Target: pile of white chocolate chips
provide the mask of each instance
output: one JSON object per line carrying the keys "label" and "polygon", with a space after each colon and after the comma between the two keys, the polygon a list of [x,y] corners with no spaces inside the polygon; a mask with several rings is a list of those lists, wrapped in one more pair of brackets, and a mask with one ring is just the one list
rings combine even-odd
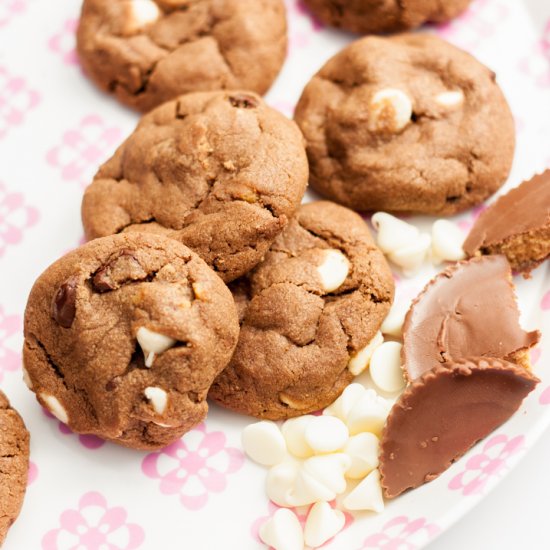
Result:
{"label": "pile of white chocolate chips", "polygon": [[[347,387],[339,398],[320,415],[307,415],[287,420],[281,426],[271,421],[261,421],[247,426],[242,433],[243,447],[249,459],[269,468],[265,490],[270,500],[280,507],[271,518],[261,526],[259,535],[263,542],[276,550],[300,550],[322,546],[345,527],[345,511],[371,511],[379,513],[385,509],[378,467],[379,439],[392,405],[406,385],[401,362],[401,339],[403,322],[410,303],[394,303],[381,328],[369,345],[351,359],[348,368],[357,377],[368,369],[368,384],[353,383]],[[447,261],[456,261],[463,258],[462,244],[465,237],[457,226],[446,220],[438,220],[433,224],[431,234],[421,232],[414,226],[381,211],[372,217],[372,223],[377,232],[377,244],[391,262],[399,267],[405,275],[414,275],[426,261],[437,264]],[[309,507],[304,527],[294,509]]]}

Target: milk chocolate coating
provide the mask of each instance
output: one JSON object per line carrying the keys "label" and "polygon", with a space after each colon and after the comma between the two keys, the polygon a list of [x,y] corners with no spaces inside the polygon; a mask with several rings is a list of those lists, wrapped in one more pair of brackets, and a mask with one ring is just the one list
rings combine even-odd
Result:
{"label": "milk chocolate coating", "polygon": [[393,407],[383,432],[381,441],[380,464],[381,482],[387,499],[395,497],[408,489],[415,488],[438,477],[477,442],[485,437],[512,416],[523,400],[535,387],[539,380],[527,370],[514,364],[494,358],[474,358],[434,368],[410,384]]}
{"label": "milk chocolate coating", "polygon": [[480,216],[470,232],[464,244],[464,250],[467,255],[505,254],[514,270],[528,272],[550,256],[550,169],[525,182],[502,197]]}
{"label": "milk chocolate coating", "polygon": [[415,300],[406,316],[403,331],[404,344],[402,354],[406,374],[409,380],[414,380],[426,372],[443,364],[466,357],[495,357],[509,360],[514,358],[514,354],[529,349],[541,339],[538,331],[524,332],[519,325],[519,314],[512,282],[510,266],[504,256],[485,256],[457,263],[436,276]]}

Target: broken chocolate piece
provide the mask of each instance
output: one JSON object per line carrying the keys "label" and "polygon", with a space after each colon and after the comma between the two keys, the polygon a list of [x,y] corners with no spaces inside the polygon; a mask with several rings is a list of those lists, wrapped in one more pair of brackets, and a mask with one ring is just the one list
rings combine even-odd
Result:
{"label": "broken chocolate piece", "polygon": [[512,283],[510,266],[504,256],[486,256],[458,263],[448,268],[433,279],[413,303],[405,319],[403,330],[404,344],[402,354],[406,374],[409,380],[414,380],[426,372],[443,364],[469,356],[482,357],[494,357],[516,361],[520,360],[516,355],[529,349],[540,340],[539,331],[526,332],[519,326],[519,313]]}
{"label": "broken chocolate piece", "polygon": [[101,293],[108,292],[119,288],[128,282],[145,280],[148,276],[147,272],[145,271],[132,250],[123,249],[120,254],[102,266],[92,277],[92,286],[95,291]]}
{"label": "broken chocolate piece", "polygon": [[499,199],[479,217],[468,235],[463,247],[468,256],[495,254],[502,254],[506,255],[513,269],[517,271],[528,273],[550,256],[550,169],[521,184]]}
{"label": "broken chocolate piece", "polygon": [[415,488],[438,477],[477,442],[485,437],[512,416],[525,398],[540,381],[526,369],[503,360],[492,358],[474,358],[436,367],[412,382],[400,397],[392,409],[383,432],[380,447],[380,465],[381,481],[386,497],[392,498],[411,488]]}

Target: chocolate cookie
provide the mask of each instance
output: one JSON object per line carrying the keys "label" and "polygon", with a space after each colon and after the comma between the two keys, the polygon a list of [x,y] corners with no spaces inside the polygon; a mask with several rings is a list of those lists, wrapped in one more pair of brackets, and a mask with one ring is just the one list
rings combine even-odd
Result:
{"label": "chocolate cookie", "polygon": [[457,263],[440,273],[431,281],[414,301],[406,316],[403,328],[403,341],[402,358],[408,380],[415,380],[425,372],[440,365],[473,356],[505,359],[529,368],[529,349],[538,343],[541,334],[537,331],[525,332],[519,324],[520,313],[517,305],[510,266],[504,256],[487,256]]}
{"label": "chocolate cookie", "polygon": [[492,72],[467,53],[432,35],[410,34],[386,38],[368,37],[355,42],[331,59],[308,84],[298,104],[295,117],[306,138],[313,187],[333,200],[358,210],[379,210],[449,215],[480,203],[499,188],[509,175],[515,144],[514,123],[510,110]]}
{"label": "chocolate cookie", "polygon": [[2,545],[9,529],[18,516],[23,502],[26,490],[29,465],[29,443],[30,437],[23,421],[17,412],[11,407],[5,395],[0,390],[0,546]]}
{"label": "chocolate cookie", "polygon": [[381,481],[386,497],[393,498],[408,489],[417,487],[436,478],[471,448],[476,443],[487,436],[516,412],[523,400],[538,384],[539,380],[526,369],[505,361],[493,358],[474,358],[438,366],[426,372],[407,387],[392,409],[385,425],[380,444],[380,467]]}
{"label": "chocolate cookie", "polygon": [[394,289],[392,275],[382,254],[375,246],[365,223],[356,213],[330,202],[319,202],[303,205],[283,233],[277,238],[261,264],[245,278],[233,283],[232,288],[240,311],[241,327],[239,342],[230,364],[215,381],[209,395],[220,404],[235,411],[261,418],[280,419],[306,414],[332,403],[352,380],[351,367],[364,360],[362,352],[375,336],[391,305]]}
{"label": "chocolate cookie", "polygon": [[101,89],[114,95],[123,103],[145,112],[181,94],[196,91],[244,88],[263,94],[267,91],[280,70],[286,54],[287,40],[285,7],[281,0],[84,0],[77,36],[77,49],[85,71]]}
{"label": "chocolate cookie", "polygon": [[137,449],[154,449],[168,445],[205,418],[207,410],[206,395],[213,380],[229,361],[238,338],[238,319],[231,293],[215,273],[195,254],[177,241],[159,236],[134,233],[95,240],[66,255],[51,266],[36,281],[29,298],[25,314],[24,359],[29,387],[35,392],[40,403],[75,432],[91,434]]}
{"label": "chocolate cookie", "polygon": [[299,205],[307,185],[308,167],[302,137],[295,124],[268,106],[256,95],[240,92],[207,92],[187,95],[160,107],[144,117],[135,131],[118,150],[113,157],[102,166],[83,197],[82,214],[86,237],[91,239],[125,231],[145,231],[162,233],[179,240],[194,250],[227,282],[245,274],[258,263]]}
{"label": "chocolate cookie", "polygon": [[305,3],[320,20],[329,25],[359,33],[366,34],[390,32],[415,28],[426,22],[443,22],[451,20],[467,8],[471,0],[413,0],[402,1],[396,0],[389,1],[371,0],[304,0]]}
{"label": "chocolate cookie", "polygon": [[527,274],[550,256],[550,169],[530,179],[500,198],[484,212],[480,215],[469,234],[463,247],[467,255],[472,256],[492,254],[505,254],[513,269]]}

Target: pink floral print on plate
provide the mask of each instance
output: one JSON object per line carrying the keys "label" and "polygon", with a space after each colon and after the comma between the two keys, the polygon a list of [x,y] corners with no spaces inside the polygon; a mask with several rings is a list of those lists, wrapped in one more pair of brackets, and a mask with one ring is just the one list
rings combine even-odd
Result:
{"label": "pink floral print on plate", "polygon": [[221,431],[208,432],[204,423],[189,432],[182,438],[159,452],[149,453],[142,462],[142,471],[147,477],[160,480],[159,488],[161,493],[165,495],[178,495],[181,505],[190,510],[199,510],[207,504],[210,493],[221,493],[227,488],[227,476],[237,471],[244,465],[244,455],[240,450],[226,445],[226,435]]}
{"label": "pink floral print on plate", "polygon": [[59,432],[64,435],[69,436],[78,436],[78,440],[81,445],[87,449],[91,450],[95,450],[100,448],[105,445],[106,441],[94,435],[88,434],[77,434],[70,429],[67,425],[62,422],[58,421],[48,410],[43,408],[43,413],[49,418],[53,420],[57,423]]}
{"label": "pink floral print on plate", "polygon": [[24,121],[29,111],[35,108],[40,101],[40,94],[35,90],[30,87],[25,78],[11,74],[5,67],[0,66],[0,141],[4,138],[12,127],[21,125]]}
{"label": "pink floral print on plate", "polygon": [[369,536],[358,550],[415,550],[424,546],[440,532],[440,528],[423,517],[414,519],[404,516],[398,516],[386,523],[380,532],[374,534]]}
{"label": "pink floral print on plate", "polygon": [[23,236],[26,230],[36,224],[39,218],[39,213],[37,209],[27,204],[24,195],[21,193],[11,191],[0,181],[0,257],[2,257],[9,246],[17,245],[23,240]]}
{"label": "pink floral print on plate", "polygon": [[21,316],[8,314],[0,304],[0,382],[2,382],[5,374],[19,370],[21,363],[21,355],[19,351],[15,346],[15,341],[23,328],[23,321]]}
{"label": "pink floral print on plate", "polygon": [[9,23],[13,17],[22,13],[25,11],[27,3],[26,0],[0,0],[0,28]]}
{"label": "pink floral print on plate", "polygon": [[482,447],[482,451],[468,458],[463,471],[452,478],[448,486],[450,490],[462,492],[463,496],[478,495],[483,494],[489,480],[503,474],[508,467],[510,458],[515,455],[523,449],[525,445],[525,437],[521,435],[511,438],[504,434],[499,434],[488,439]]}
{"label": "pink floral print on plate", "polygon": [[27,485],[29,486],[33,484],[36,480],[38,478],[39,472],[38,466],[32,461],[30,461],[29,464],[28,476]]}
{"label": "pink floral print on plate", "polygon": [[46,160],[49,165],[59,170],[61,174],[61,178],[66,181],[75,181],[85,186],[91,183],[92,178],[99,166],[109,155],[121,140],[122,134],[120,129],[109,124],[100,115],[95,114],[84,117],[74,128],[68,130],[64,133],[60,144],[54,147],[47,153]]}
{"label": "pink floral print on plate", "polygon": [[50,50],[59,55],[60,55],[63,62],[68,65],[78,65],[78,58],[76,50],[76,39],[75,35],[78,25],[78,19],[70,18],[64,22],[60,30],[49,39],[48,43]]}
{"label": "pink floral print on plate", "polygon": [[64,550],[68,549],[89,550],[135,550],[141,547],[145,537],[144,529],[136,524],[127,522],[127,511],[121,507],[109,507],[106,498],[98,492],[89,492],[82,496],[76,509],[67,509],[60,515],[60,527],[50,531],[42,538],[42,550]]}
{"label": "pink floral print on plate", "polygon": [[473,50],[497,33],[502,24],[509,16],[509,8],[505,3],[498,0],[477,0],[471,4],[468,10],[458,18],[446,24],[439,26],[437,30],[438,34],[443,38],[466,50]]}

